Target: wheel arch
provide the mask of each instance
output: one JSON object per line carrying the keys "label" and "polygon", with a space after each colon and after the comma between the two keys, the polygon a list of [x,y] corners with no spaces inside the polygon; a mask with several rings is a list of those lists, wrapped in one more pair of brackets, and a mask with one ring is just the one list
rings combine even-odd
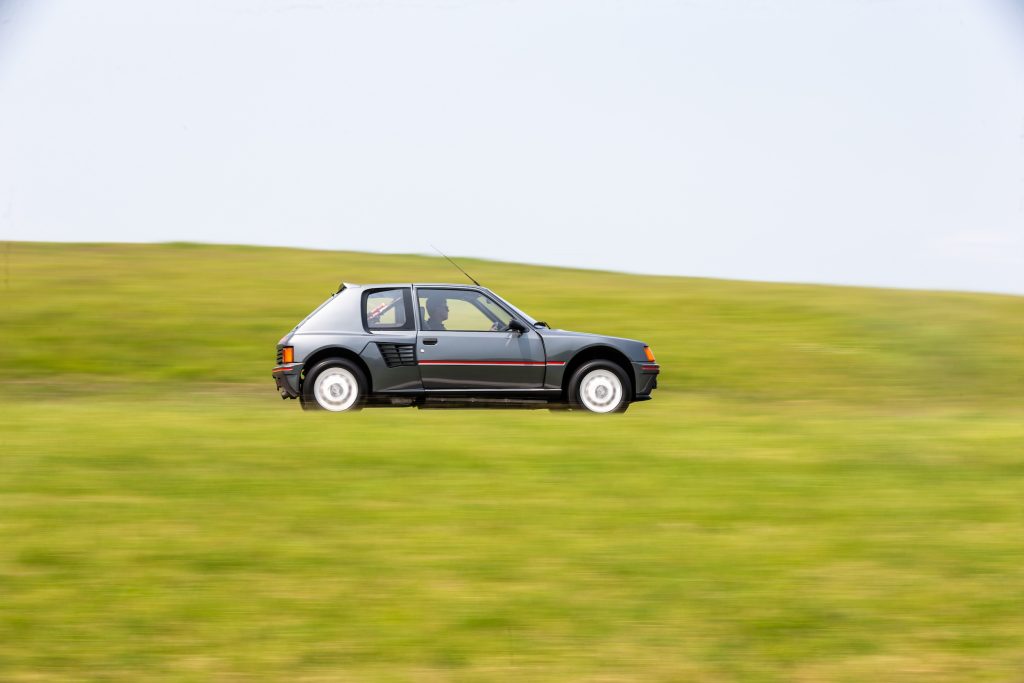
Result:
{"label": "wheel arch", "polygon": [[300,393],[306,378],[306,373],[320,362],[327,359],[336,358],[348,360],[356,364],[363,372],[367,385],[367,394],[372,393],[373,389],[373,377],[365,361],[356,353],[350,349],[338,346],[329,346],[316,350],[305,359],[299,389]]}
{"label": "wheel arch", "polygon": [[569,385],[577,369],[585,363],[594,360],[604,360],[612,362],[619,366],[625,374],[629,383],[628,394],[630,401],[635,400],[636,390],[632,366],[625,354],[611,346],[603,345],[593,345],[580,350],[569,360],[564,371],[561,386],[563,399],[568,400]]}

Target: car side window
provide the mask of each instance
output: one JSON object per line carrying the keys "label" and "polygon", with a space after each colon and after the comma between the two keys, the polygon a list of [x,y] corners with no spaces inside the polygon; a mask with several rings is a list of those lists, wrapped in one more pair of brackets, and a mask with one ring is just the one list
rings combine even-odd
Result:
{"label": "car side window", "polygon": [[498,325],[496,331],[502,331],[507,330],[507,324],[510,319],[510,315],[489,297],[478,293],[477,297],[480,306],[488,312],[490,319]]}
{"label": "car side window", "polygon": [[421,329],[425,331],[462,331],[477,332],[506,331],[509,315],[499,306],[482,293],[469,290],[419,289],[417,295],[421,320]]}
{"label": "car side window", "polygon": [[363,310],[366,329],[370,331],[405,331],[414,329],[413,320],[411,313],[411,296],[408,288],[392,288],[394,289],[372,290],[364,294],[364,301]]}

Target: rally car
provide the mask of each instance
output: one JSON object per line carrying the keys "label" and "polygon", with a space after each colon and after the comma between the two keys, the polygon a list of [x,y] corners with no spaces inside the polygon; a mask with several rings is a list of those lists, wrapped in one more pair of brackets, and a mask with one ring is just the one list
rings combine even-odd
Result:
{"label": "rally car", "polygon": [[273,377],[282,398],[298,399],[305,409],[341,412],[372,405],[433,407],[506,406],[565,408],[601,413],[624,412],[632,402],[650,400],[660,370],[650,347],[641,341],[554,329],[535,320],[485,287],[447,284],[389,284],[357,285],[346,283],[279,341]]}

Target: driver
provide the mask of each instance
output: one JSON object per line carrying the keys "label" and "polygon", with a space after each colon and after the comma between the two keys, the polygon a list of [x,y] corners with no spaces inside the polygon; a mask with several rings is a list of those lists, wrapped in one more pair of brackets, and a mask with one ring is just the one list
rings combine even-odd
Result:
{"label": "driver", "polygon": [[425,322],[425,326],[428,330],[435,331],[445,331],[444,321],[448,320],[449,310],[446,297],[441,296],[434,296],[427,299],[426,306],[426,310],[428,318]]}

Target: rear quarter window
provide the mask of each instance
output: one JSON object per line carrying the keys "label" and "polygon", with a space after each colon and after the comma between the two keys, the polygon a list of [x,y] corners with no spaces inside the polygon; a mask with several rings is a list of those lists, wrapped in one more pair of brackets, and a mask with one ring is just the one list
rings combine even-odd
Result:
{"label": "rear quarter window", "polygon": [[410,290],[406,288],[393,288],[389,289],[368,290],[363,297],[362,315],[365,328],[369,331],[407,331],[415,329],[412,311]]}

